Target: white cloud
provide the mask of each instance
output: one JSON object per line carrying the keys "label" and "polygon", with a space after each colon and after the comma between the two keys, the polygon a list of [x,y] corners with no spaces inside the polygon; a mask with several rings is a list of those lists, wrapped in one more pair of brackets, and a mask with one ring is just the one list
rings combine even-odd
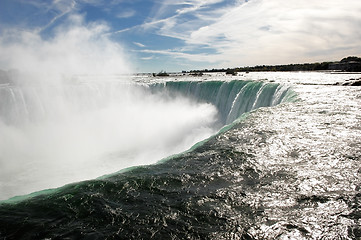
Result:
{"label": "white cloud", "polygon": [[179,51],[169,50],[154,50],[144,49],[146,50],[141,50],[137,52],[156,54],[165,55],[170,56],[176,58],[184,59],[188,59],[192,61],[199,62],[209,62],[213,63],[218,61],[218,59],[214,58],[209,58],[211,57],[207,54],[194,54],[186,53]]}
{"label": "white cloud", "polygon": [[[210,4],[221,1],[173,1],[167,0],[153,22],[157,22],[158,34],[184,40],[188,49],[197,49],[199,53],[204,47],[213,49],[213,54],[200,54],[198,58],[193,54],[176,53],[172,51],[164,51],[160,54],[169,54],[189,60],[197,59],[212,62],[222,62],[229,66],[264,64],[276,64],[330,60],[337,60],[345,56],[361,54],[361,33],[358,29],[361,24],[361,5],[358,0],[351,0],[344,2],[337,0],[321,0],[317,1],[299,0],[262,0],[238,1],[233,5],[227,5],[223,8],[214,9],[206,8]],[[185,4],[183,8],[178,9],[166,22],[159,18],[170,7],[166,4]],[[192,13],[195,18],[188,20],[182,15]]]}
{"label": "white cloud", "polygon": [[136,11],[132,9],[126,9],[128,10],[124,10],[121,12],[117,13],[116,17],[119,18],[128,18],[133,17],[136,13]]}
{"label": "white cloud", "polygon": [[39,31],[43,31],[44,30],[50,26],[56,21],[60,18],[71,12],[75,9],[76,3],[74,0],[54,0],[52,5],[51,5],[47,7],[47,11],[53,11],[54,9],[59,11],[59,13],[53,18],[51,20],[48,24],[42,27]]}
{"label": "white cloud", "polygon": [[134,42],[132,43],[139,47],[143,47],[141,48],[147,47],[143,44],[138,42]]}
{"label": "white cloud", "polygon": [[151,57],[142,57],[141,60],[150,60],[154,59],[154,56],[149,56]]}
{"label": "white cloud", "polygon": [[[217,3],[224,2],[224,0],[190,0],[186,1],[182,0],[164,0],[158,7],[157,5],[157,10],[147,20],[141,27],[146,30],[150,30],[159,29],[157,33],[164,36],[176,38],[184,40],[188,37],[191,31],[200,26],[214,22],[218,15],[219,17],[221,13],[219,10],[212,10],[211,13],[213,17],[206,19],[203,18],[207,18],[198,11],[209,11],[212,9],[212,5]],[[190,20],[189,15],[193,16],[193,20]]]}
{"label": "white cloud", "polygon": [[[290,0],[286,2],[278,0],[255,0],[245,5],[237,7],[225,15],[216,23],[203,32],[199,30],[193,32],[190,42],[200,39],[204,42],[208,41],[216,46],[220,53],[225,55],[232,62],[236,63],[242,57],[245,64],[267,64],[296,62],[338,59],[348,54],[360,54],[361,50],[358,43],[361,39],[361,35],[357,31],[361,19],[358,15],[352,21],[350,17],[361,11],[361,6],[357,0],[350,1],[346,4],[336,0],[314,2]],[[224,36],[228,43],[226,44],[222,41],[212,41],[215,36]],[[343,48],[340,52],[338,48]],[[349,48],[348,53],[345,48]],[[317,54],[318,50],[322,54]]]}
{"label": "white cloud", "polygon": [[[76,9],[77,3],[75,0],[59,0],[45,1],[35,0],[29,1],[23,0],[19,0],[21,4],[26,5],[30,5],[38,9],[35,14],[29,14],[27,21],[24,21],[25,26],[21,26],[20,28],[31,28],[36,29],[36,31],[40,32],[46,29],[51,26],[59,19],[74,11]],[[33,21],[29,20],[33,18],[36,19],[38,18],[43,19],[47,19],[43,26],[33,26]],[[49,16],[50,18],[48,19],[44,16]]]}

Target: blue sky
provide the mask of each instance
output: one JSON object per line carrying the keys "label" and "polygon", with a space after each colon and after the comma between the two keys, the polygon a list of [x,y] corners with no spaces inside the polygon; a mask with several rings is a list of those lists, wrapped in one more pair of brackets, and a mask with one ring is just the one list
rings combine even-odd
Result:
{"label": "blue sky", "polygon": [[[280,64],[338,60],[346,56],[355,55],[361,56],[361,5],[359,0],[320,0],[316,1],[302,0],[150,0],[0,0],[0,50],[8,56],[0,58],[0,68],[16,67],[17,61],[12,55],[24,59],[21,66],[26,66],[25,59],[31,60],[31,54],[38,54],[30,48],[39,48],[37,61],[42,62],[46,59],[50,61],[53,52],[55,52],[55,58],[61,61],[61,54],[67,51],[78,52],[84,55],[96,57],[103,60],[112,58],[111,66],[116,65],[115,61],[120,60],[119,64],[128,65],[137,72],[177,71],[195,69],[248,66],[266,64]],[[66,61],[77,57],[67,54]],[[62,53],[55,51],[52,47],[62,48]]]}

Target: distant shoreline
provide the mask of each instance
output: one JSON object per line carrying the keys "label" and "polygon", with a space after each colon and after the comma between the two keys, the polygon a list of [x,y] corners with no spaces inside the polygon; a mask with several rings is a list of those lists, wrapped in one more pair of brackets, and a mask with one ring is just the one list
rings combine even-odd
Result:
{"label": "distant shoreline", "polygon": [[361,72],[361,58],[353,56],[348,57],[344,58],[340,61],[336,62],[324,62],[296,64],[278,65],[259,65],[251,67],[242,67],[215,69],[194,70],[188,71],[183,71],[183,73],[192,73],[196,74],[196,73],[219,72],[225,72],[226,74],[230,74],[234,75],[238,72],[266,72],[299,71],[321,71],[340,72],[344,73],[345,72],[349,72],[353,73],[357,72]]}

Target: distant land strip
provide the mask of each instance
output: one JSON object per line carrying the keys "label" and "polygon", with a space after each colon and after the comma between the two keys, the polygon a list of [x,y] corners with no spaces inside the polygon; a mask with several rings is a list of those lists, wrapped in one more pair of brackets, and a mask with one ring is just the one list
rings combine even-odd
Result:
{"label": "distant land strip", "polygon": [[276,65],[259,65],[251,67],[240,67],[223,69],[215,69],[193,70],[189,71],[189,73],[216,72],[226,72],[227,74],[231,74],[236,75],[237,72],[247,72],[270,71],[332,71],[355,72],[361,72],[361,58],[354,56],[350,56],[345,58],[338,62],[332,62],[310,63],[298,64]]}

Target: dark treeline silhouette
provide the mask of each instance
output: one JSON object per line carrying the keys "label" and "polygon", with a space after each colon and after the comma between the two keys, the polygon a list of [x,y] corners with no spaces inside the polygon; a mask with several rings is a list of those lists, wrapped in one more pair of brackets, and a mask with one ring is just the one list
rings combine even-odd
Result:
{"label": "dark treeline silhouette", "polygon": [[224,68],[220,69],[214,69],[194,70],[190,71],[191,73],[202,72],[225,72],[228,74],[236,74],[236,72],[244,72],[267,71],[323,71],[330,70],[356,72],[361,72],[361,58],[353,56],[348,57],[344,58],[339,62],[332,62],[310,63],[298,64],[276,65],[261,65],[249,67]]}

